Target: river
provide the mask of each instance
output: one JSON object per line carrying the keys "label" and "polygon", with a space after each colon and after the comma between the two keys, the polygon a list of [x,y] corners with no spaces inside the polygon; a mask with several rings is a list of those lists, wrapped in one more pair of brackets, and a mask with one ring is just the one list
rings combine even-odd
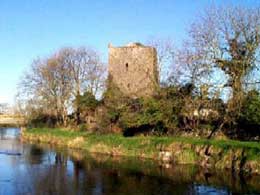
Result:
{"label": "river", "polygon": [[59,148],[55,148],[45,145],[23,143],[19,138],[20,130],[17,128],[0,128],[0,195],[25,194],[78,194],[105,195],[109,194],[118,195],[139,195],[143,194],[147,195],[186,194],[227,194],[240,193],[255,194],[260,193],[260,178],[250,176],[246,177],[230,174],[226,171],[222,172],[216,171],[210,172],[194,166],[176,166],[170,167],[147,160],[113,157],[100,155],[88,154],[83,155],[81,151],[69,150]]}

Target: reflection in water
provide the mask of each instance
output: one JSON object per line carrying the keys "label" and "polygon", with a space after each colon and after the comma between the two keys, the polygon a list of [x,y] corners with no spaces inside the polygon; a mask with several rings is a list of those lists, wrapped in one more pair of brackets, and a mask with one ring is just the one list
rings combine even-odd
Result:
{"label": "reflection in water", "polygon": [[132,194],[136,195],[141,194],[154,194],[158,195],[163,194],[232,194],[233,192],[240,193],[255,193],[260,192],[259,182],[259,178],[253,177],[244,178],[244,177],[216,171],[205,171],[193,166],[176,166],[166,169],[151,161],[136,159],[114,158],[107,156],[89,154],[83,157],[82,152],[73,150],[64,151],[60,149],[53,149],[43,145],[23,144],[17,138],[20,132],[16,129],[5,128],[0,130],[0,150],[12,150],[21,152],[22,156],[12,156],[0,154],[0,194],[90,194],[96,195],[103,194],[124,194],[128,195]]}

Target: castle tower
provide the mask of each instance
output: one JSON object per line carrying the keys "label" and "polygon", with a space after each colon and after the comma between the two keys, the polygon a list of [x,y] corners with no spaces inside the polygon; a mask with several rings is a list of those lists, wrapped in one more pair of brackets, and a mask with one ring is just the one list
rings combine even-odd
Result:
{"label": "castle tower", "polygon": [[158,79],[157,62],[157,56],[156,49],[152,47],[145,46],[139,43],[131,43],[127,45],[122,47],[114,47],[109,43],[109,76],[113,84],[115,84],[126,96],[133,97],[139,97],[150,96],[155,93],[156,90],[159,85]]}

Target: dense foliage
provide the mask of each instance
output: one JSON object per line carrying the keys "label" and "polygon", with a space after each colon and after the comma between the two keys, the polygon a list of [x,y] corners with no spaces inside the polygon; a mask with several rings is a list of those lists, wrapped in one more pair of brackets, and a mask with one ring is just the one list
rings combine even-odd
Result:
{"label": "dense foliage", "polygon": [[239,130],[238,135],[242,136],[241,137],[241,139],[251,137],[259,136],[260,134],[260,95],[258,91],[254,90],[247,92],[245,99],[244,99],[241,111],[240,116],[238,120],[238,128],[239,126],[238,132]]}
{"label": "dense foliage", "polygon": [[76,103],[77,101],[77,106],[79,106],[80,110],[80,112],[91,110],[95,110],[97,107],[99,103],[99,102],[92,93],[87,91],[88,92],[86,92],[82,95],[77,96],[75,102]]}
{"label": "dense foliage", "polygon": [[245,99],[243,103],[243,105],[240,118],[243,122],[243,123],[251,125],[260,125],[260,95],[258,91],[253,90],[248,93],[246,98]]}

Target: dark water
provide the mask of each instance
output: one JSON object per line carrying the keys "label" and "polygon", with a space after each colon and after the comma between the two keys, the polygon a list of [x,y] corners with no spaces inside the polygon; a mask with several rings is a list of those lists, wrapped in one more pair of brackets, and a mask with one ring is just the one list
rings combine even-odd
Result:
{"label": "dark water", "polygon": [[166,168],[151,161],[134,159],[128,159],[97,155],[84,155],[79,151],[66,151],[58,148],[54,149],[48,146],[40,145],[26,144],[19,141],[19,129],[11,128],[2,128],[0,131],[0,195],[19,194],[88,194],[99,195],[103,194],[124,195],[134,195],[143,194],[147,195],[186,194],[254,194],[260,193],[260,178],[249,176],[246,177],[232,174],[227,171],[223,172],[203,170],[193,166],[175,166]]}

